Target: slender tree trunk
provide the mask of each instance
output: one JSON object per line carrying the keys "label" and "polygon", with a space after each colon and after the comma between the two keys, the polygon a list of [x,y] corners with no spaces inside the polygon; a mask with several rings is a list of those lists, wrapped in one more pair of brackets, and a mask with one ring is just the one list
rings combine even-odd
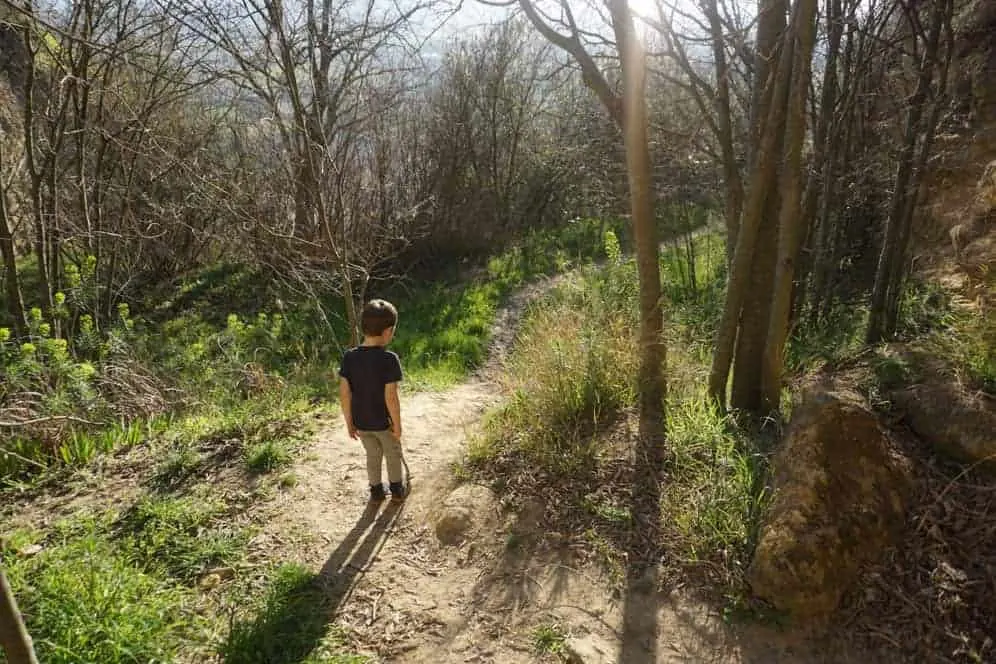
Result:
{"label": "slender tree trunk", "polygon": [[906,199],[906,208],[903,213],[906,223],[902,225],[898,249],[899,260],[894,263],[890,280],[899,293],[887,302],[885,318],[883,325],[886,337],[893,337],[897,330],[902,290],[907,276],[909,260],[909,250],[912,234],[912,228],[915,211],[919,198],[921,181],[932,149],[938,121],[947,101],[946,93],[948,76],[954,43],[951,27],[952,6],[950,0],[941,4],[940,15],[935,17],[941,24],[945,39],[945,53],[938,65],[940,70],[929,115],[925,120],[911,178],[911,193]]}
{"label": "slender tree trunk", "polygon": [[[770,0],[762,9],[762,22],[759,28],[758,66],[753,97],[758,104],[752,111],[752,149],[748,160],[753,172],[738,234],[725,299],[723,315],[717,330],[715,347],[709,382],[709,395],[720,408],[726,405],[726,387],[735,349],[744,347],[738,338],[744,334],[740,326],[741,316],[748,294],[759,289],[754,261],[765,210],[773,193],[782,142],[780,132],[772,129],[783,125],[788,81],[783,71],[790,66],[785,62],[772,67],[778,36],[784,27],[784,3],[780,0]],[[746,374],[742,370],[739,395],[746,395],[751,391],[743,387]],[[758,363],[755,393],[760,397],[760,372]],[[786,49],[782,49],[781,61],[787,57]],[[747,400],[738,398],[738,404]]]}
{"label": "slender tree trunk", "polygon": [[905,257],[902,253],[905,248],[902,240],[912,222],[913,205],[918,191],[919,179],[915,166],[918,140],[923,129],[922,119],[930,89],[942,26],[942,13],[946,7],[940,3],[936,3],[932,13],[928,37],[919,65],[917,85],[909,104],[905,126],[903,146],[897,161],[897,167],[890,210],[878,263],[870,307],[870,314],[866,337],[867,343],[877,343],[891,336],[892,332],[888,326],[889,311],[901,296],[901,284],[897,278],[901,273],[901,263]]}
{"label": "slender tree trunk", "polygon": [[3,568],[0,566],[0,645],[3,649],[10,664],[38,664],[33,648],[32,642],[23,622],[14,596]]}
{"label": "slender tree trunk", "polygon": [[[768,135],[776,137],[770,155],[774,170],[765,186],[763,209],[758,223],[757,238],[750,271],[750,284],[741,309],[734,359],[730,401],[733,410],[759,414],[762,409],[762,395],[763,355],[766,344],[778,251],[778,216],[781,196],[777,186],[784,131],[784,110],[787,106],[789,86],[767,85],[756,92],[755,99],[762,100],[753,120],[755,144]],[[788,39],[783,16],[784,4],[777,3],[766,12],[763,34],[759,39],[761,81],[790,76],[791,62],[777,63],[778,53],[791,53],[793,45]],[[778,109],[779,113],[774,117],[764,109]],[[760,173],[759,164],[755,161],[753,165],[755,173]],[[759,154],[755,149],[754,157],[759,159]]]}
{"label": "slender tree trunk", "polygon": [[26,67],[23,112],[23,128],[25,160],[31,181],[30,189],[33,217],[35,228],[34,249],[38,262],[39,281],[38,285],[40,302],[47,315],[52,305],[52,292],[50,280],[49,249],[49,237],[42,190],[45,173],[39,169],[36,162],[35,127],[35,78],[34,57],[36,50],[33,46],[30,28],[24,27],[23,38],[26,51],[31,58]]}
{"label": "slender tree trunk", "polygon": [[[766,346],[778,254],[778,218],[781,192],[776,191],[775,185],[780,178],[774,173],[758,226],[756,246],[749,275],[750,283],[742,305],[733,366],[730,403],[733,410],[761,415],[762,407],[762,384],[763,354]],[[778,149],[780,153],[782,140],[780,136]],[[772,158],[777,164],[779,160],[774,154]]]}
{"label": "slender tree trunk", "polygon": [[624,82],[623,113],[623,128],[640,293],[640,340],[641,348],[640,381],[640,437],[647,449],[659,454],[664,438],[664,401],[666,390],[665,366],[666,348],[663,336],[663,312],[658,240],[654,214],[653,188],[645,90],[646,76],[645,54],[634,29],[632,17],[627,0],[612,0],[609,5],[620,51]]}
{"label": "slender tree trunk", "polygon": [[796,319],[801,315],[811,291],[808,287],[811,274],[823,269],[818,260],[822,253],[826,236],[828,220],[824,223],[820,214],[821,204],[829,202],[834,171],[833,166],[839,140],[834,140],[831,131],[837,116],[836,107],[838,96],[838,63],[843,32],[843,10],[841,0],[828,0],[826,4],[827,59],[824,71],[823,84],[814,136],[815,154],[806,189],[803,215],[808,225],[805,240],[806,251],[799,261],[791,319]]}
{"label": "slender tree trunk", "polygon": [[342,295],[346,311],[346,317],[349,330],[349,343],[351,347],[358,345],[362,339],[361,334],[359,317],[357,311],[357,303],[353,291],[347,268],[343,266],[342,273]]}
{"label": "slender tree trunk", "polygon": [[15,335],[22,339],[27,334],[27,327],[22,296],[13,245],[13,240],[8,220],[5,191],[0,197],[0,204],[4,208],[0,213],[0,247],[5,273],[5,286],[7,306],[12,317]]}
{"label": "slender tree trunk", "polygon": [[[6,275],[5,284],[7,306],[12,317],[15,335],[20,338],[24,338],[27,333],[27,326],[13,242],[13,238],[9,218],[9,212],[6,188],[1,188],[0,193],[0,250]],[[0,143],[0,163],[2,163],[3,155],[2,143]]]}
{"label": "slender tree trunk", "polygon": [[734,143],[731,114],[729,75],[724,38],[723,27],[716,0],[706,0],[703,6],[710,24],[711,39],[717,79],[715,105],[717,117],[718,139],[721,147],[726,194],[725,207],[725,221],[727,229],[726,252],[727,268],[732,265],[733,255],[743,207],[743,183],[737,161]]}
{"label": "slender tree trunk", "polygon": [[782,204],[779,216],[779,252],[766,346],[763,356],[764,361],[762,385],[764,410],[771,412],[779,410],[784,364],[784,350],[789,328],[789,318],[794,269],[803,232],[804,221],[801,215],[802,174],[801,153],[806,131],[805,105],[811,76],[811,60],[815,34],[816,0],[797,0],[793,14],[791,36],[796,39],[786,135],[785,161],[781,188]]}

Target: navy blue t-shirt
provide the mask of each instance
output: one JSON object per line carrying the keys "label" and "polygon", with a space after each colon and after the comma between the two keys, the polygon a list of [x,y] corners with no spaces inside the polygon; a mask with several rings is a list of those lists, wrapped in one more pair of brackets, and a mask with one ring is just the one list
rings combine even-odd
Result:
{"label": "navy blue t-shirt", "polygon": [[402,381],[402,368],[397,354],[387,350],[382,346],[358,346],[344,353],[338,374],[349,382],[352,395],[351,409],[354,427],[359,430],[368,431],[381,431],[389,429],[392,425],[385,398],[385,385]]}

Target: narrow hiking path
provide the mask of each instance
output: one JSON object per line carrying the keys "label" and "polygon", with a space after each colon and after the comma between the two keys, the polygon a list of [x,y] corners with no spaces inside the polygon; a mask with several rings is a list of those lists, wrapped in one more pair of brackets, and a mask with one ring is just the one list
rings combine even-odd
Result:
{"label": "narrow hiking path", "polygon": [[[496,315],[488,363],[472,377],[447,390],[402,395],[406,459],[413,472],[413,491],[404,505],[369,506],[363,448],[348,438],[337,416],[324,421],[294,471],[300,482],[271,503],[263,532],[254,542],[266,558],[299,562],[318,573],[330,607],[326,620],[348,628],[354,649],[386,662],[432,664],[557,662],[568,652],[581,664],[649,664],[659,662],[717,662],[796,663],[853,661],[844,653],[814,655],[805,647],[762,627],[730,628],[715,609],[673,593],[665,597],[653,583],[622,598],[597,567],[583,562],[571,546],[533,550],[528,546],[512,546],[512,538],[537,527],[545,505],[533,503],[516,515],[504,514],[498,498],[483,487],[467,492],[465,507],[473,514],[473,524],[462,545],[441,545],[433,527],[445,500],[457,484],[451,471],[486,410],[500,401],[499,373],[528,304],[565,278],[559,275],[530,285],[517,292]],[[619,649],[625,633],[628,647]]]}

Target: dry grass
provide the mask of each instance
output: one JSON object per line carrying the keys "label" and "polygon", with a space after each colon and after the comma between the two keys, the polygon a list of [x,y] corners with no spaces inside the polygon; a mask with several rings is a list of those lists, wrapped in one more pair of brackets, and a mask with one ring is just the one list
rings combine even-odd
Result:
{"label": "dry grass", "polygon": [[649,565],[664,565],[661,585],[693,587],[709,591],[714,600],[739,602],[745,594],[744,574],[762,501],[760,490],[766,457],[757,450],[756,439],[706,405],[704,390],[708,354],[700,352],[695,326],[675,318],[669,330],[667,441],[663,468],[651,469],[637,446],[636,384],[639,348],[635,340],[635,275],[628,263],[568,280],[532,309],[509,363],[505,387],[511,398],[487,420],[483,437],[471,446],[468,469],[480,479],[490,481],[513,509],[536,502],[545,505],[541,521],[529,535],[565,545],[580,559],[598,562],[619,586],[629,571]]}
{"label": "dry grass", "polygon": [[904,662],[979,663],[996,661],[996,613],[993,609],[993,599],[996,595],[996,485],[991,477],[973,469],[937,461],[929,450],[916,449],[918,492],[907,522],[907,533],[898,546],[891,550],[881,564],[866,571],[858,588],[849,597],[840,615],[850,617],[846,624],[871,643],[901,653]]}

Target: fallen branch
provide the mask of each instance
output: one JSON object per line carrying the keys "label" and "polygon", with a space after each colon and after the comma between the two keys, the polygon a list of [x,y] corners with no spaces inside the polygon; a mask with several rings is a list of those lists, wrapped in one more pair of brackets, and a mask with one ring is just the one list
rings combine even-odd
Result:
{"label": "fallen branch", "polygon": [[14,428],[59,421],[66,421],[84,424],[92,426],[99,426],[100,423],[73,416],[47,416],[47,417],[18,421],[0,421],[0,428]]}
{"label": "fallen branch", "polygon": [[13,457],[21,461],[30,465],[34,465],[38,469],[44,470],[48,467],[43,464],[18,454],[12,451],[0,449],[0,455],[7,457]]}

